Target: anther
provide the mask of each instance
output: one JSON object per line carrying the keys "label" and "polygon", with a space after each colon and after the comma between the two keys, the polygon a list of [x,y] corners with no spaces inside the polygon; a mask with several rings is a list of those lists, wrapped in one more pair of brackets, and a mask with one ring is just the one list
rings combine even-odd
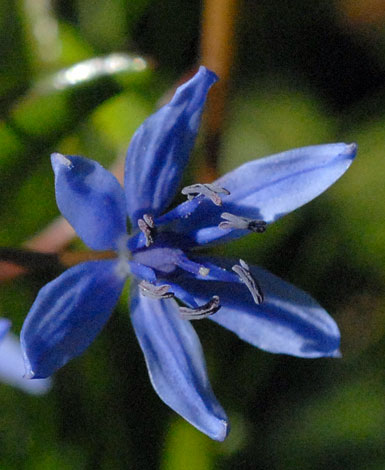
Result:
{"label": "anther", "polygon": [[184,187],[181,192],[183,195],[187,195],[188,199],[191,200],[196,196],[203,195],[209,198],[215,205],[220,206],[222,205],[222,199],[218,194],[230,195],[230,192],[226,189],[217,185],[213,184],[196,184]]}
{"label": "anther", "polygon": [[219,223],[218,227],[225,230],[228,229],[240,229],[249,230],[256,233],[261,233],[265,232],[267,223],[262,220],[251,219],[235,215],[230,213],[225,212],[221,214],[221,218],[226,219]]}
{"label": "anther", "polygon": [[210,273],[210,269],[203,266],[202,265],[199,269],[198,274],[205,277]]}
{"label": "anther", "polygon": [[262,291],[258,283],[252,275],[250,271],[249,267],[246,262],[241,259],[239,261],[240,265],[233,265],[232,269],[239,277],[249,290],[252,295],[253,299],[256,304],[260,304],[263,302],[264,298]]}
{"label": "anther", "polygon": [[220,300],[218,296],[213,296],[205,305],[199,306],[195,308],[183,307],[179,307],[179,311],[183,319],[190,320],[196,320],[205,318],[215,313],[219,310],[221,306],[220,304]]}
{"label": "anther", "polygon": [[147,281],[143,280],[139,284],[140,291],[142,295],[155,299],[166,299],[174,297],[174,292],[169,292],[170,286],[166,284],[158,286],[154,285]]}
{"label": "anther", "polygon": [[138,219],[138,226],[141,231],[145,236],[146,242],[145,244],[147,248],[148,247],[154,243],[155,224],[152,216],[148,214],[144,214],[142,219]]}

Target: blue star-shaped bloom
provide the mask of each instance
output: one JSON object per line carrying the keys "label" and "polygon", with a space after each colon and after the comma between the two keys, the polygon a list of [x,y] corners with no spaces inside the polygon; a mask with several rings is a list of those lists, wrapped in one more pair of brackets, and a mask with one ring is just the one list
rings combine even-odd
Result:
{"label": "blue star-shaped bloom", "polygon": [[[209,383],[201,345],[189,320],[207,317],[231,330],[244,340],[267,351],[305,357],[338,356],[340,335],[335,323],[319,304],[307,294],[260,268],[249,266],[242,260],[236,263],[220,258],[199,257],[194,249],[200,245],[233,239],[253,231],[262,232],[266,225],[318,196],[344,173],[355,156],[356,146],[342,143],[305,147],[247,163],[210,184],[198,184],[182,189],[188,200],[165,214],[177,190],[199,127],[202,111],[209,88],[218,78],[203,66],[192,79],[178,89],[171,102],[147,119],[134,135],[127,153],[124,191],[114,176],[93,160],[75,156],[52,155],[57,201],[60,210],[86,244],[93,250],[113,250],[118,254],[115,259],[85,262],[69,269],[41,289],[25,321],[21,336],[27,374],[29,378],[47,377],[87,348],[104,326],[117,302],[127,277],[131,275],[131,321],[145,357],[152,384],[162,400],[188,421],[213,439],[224,440],[228,430],[226,414],[216,399]],[[128,214],[133,233],[127,236],[126,223]],[[185,306],[180,306],[173,297],[178,298]]]}

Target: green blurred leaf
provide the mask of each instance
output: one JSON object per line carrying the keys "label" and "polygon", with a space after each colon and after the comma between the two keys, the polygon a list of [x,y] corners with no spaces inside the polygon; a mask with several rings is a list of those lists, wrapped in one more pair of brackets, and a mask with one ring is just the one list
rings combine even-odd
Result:
{"label": "green blurred leaf", "polygon": [[144,100],[142,96],[134,92],[128,91],[107,101],[96,110],[92,115],[91,120],[97,132],[106,143],[117,150],[125,150],[128,146],[130,139],[136,130],[151,113],[153,106],[148,100]]}
{"label": "green blurred leaf", "polygon": [[174,419],[171,423],[167,434],[162,457],[161,470],[179,470],[183,468],[191,470],[209,470],[214,468],[214,459],[215,455],[213,442],[206,436],[181,419]]}
{"label": "green blurred leaf", "polygon": [[[80,123],[85,121],[86,117],[104,101],[112,97],[127,87],[134,89],[139,88],[149,79],[148,65],[142,58],[125,54],[112,54],[103,58],[97,58],[76,64],[53,75],[39,82],[13,109],[6,123],[0,123],[0,135],[4,134],[4,146],[11,142],[12,146],[5,148],[0,161],[0,184],[3,190],[1,194],[3,201],[9,196],[11,188],[22,180],[31,172],[42,155],[47,155],[58,140],[77,129]],[[19,172],[22,167],[24,172]]]}
{"label": "green blurred leaf", "polygon": [[336,461],[344,462],[343,468],[354,468],[358,470],[366,470],[367,464],[365,459],[366,449],[379,450],[383,447],[382,443],[385,436],[384,426],[385,412],[383,401],[385,390],[382,378],[374,375],[358,378],[349,383],[340,384],[322,395],[316,395],[315,399],[302,407],[298,404],[296,410],[288,410],[282,418],[284,422],[276,437],[279,442],[280,453],[279,457],[280,463],[286,463],[278,468],[286,468],[288,464],[291,468],[312,469],[319,469],[324,468]]}
{"label": "green blurred leaf", "polygon": [[329,142],[333,135],[333,119],[324,112],[320,104],[311,94],[298,91],[285,86],[271,85],[267,87],[262,85],[257,91],[253,89],[243,90],[241,94],[233,98],[229,112],[229,116],[223,141],[223,158],[220,163],[221,174],[247,161],[281,151],[303,146]]}
{"label": "green blurred leaf", "polygon": [[33,172],[30,177],[23,182],[19,187],[18,191],[9,196],[7,205],[2,208],[2,217],[3,223],[0,228],[0,242],[3,246],[12,245],[23,242],[27,238],[39,231],[55,217],[59,214],[56,204],[54,189],[54,179],[48,156],[46,161],[36,164]]}
{"label": "green blurred leaf", "polygon": [[385,230],[385,186],[383,177],[385,170],[385,117],[369,123],[361,129],[354,130],[345,140],[358,142],[358,156],[347,173],[337,185],[333,201],[340,212],[341,216],[340,222],[350,248],[359,262],[365,265],[369,262],[371,268],[384,278],[385,252],[384,234]]}
{"label": "green blurred leaf", "polygon": [[85,40],[79,33],[79,31],[70,25],[65,23],[59,22],[59,39],[61,47],[60,48],[60,65],[69,67],[75,63],[89,59],[95,56],[95,51]]}
{"label": "green blurred leaf", "polygon": [[18,2],[11,0],[0,0],[0,98],[7,99],[6,94],[14,92],[24,88],[30,79],[30,66],[28,46],[23,34],[23,27]]}

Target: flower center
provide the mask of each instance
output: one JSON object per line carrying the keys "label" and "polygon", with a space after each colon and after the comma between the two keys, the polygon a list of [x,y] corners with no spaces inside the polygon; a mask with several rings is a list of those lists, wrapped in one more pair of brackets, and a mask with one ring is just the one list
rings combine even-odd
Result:
{"label": "flower center", "polygon": [[[193,297],[178,286],[177,279],[182,270],[194,275],[198,279],[210,278],[210,268],[189,259],[186,255],[191,245],[189,237],[179,234],[174,225],[177,220],[189,218],[200,206],[204,198],[209,198],[215,206],[222,206],[222,200],[219,194],[230,195],[228,190],[214,184],[196,184],[182,189],[182,193],[188,197],[187,201],[165,214],[156,218],[149,214],[143,214],[142,218],[138,219],[138,231],[126,241],[126,251],[130,250],[132,254],[131,268],[133,274],[142,279],[139,283],[139,288],[141,295],[160,300],[177,297],[190,306],[179,307],[180,315],[187,320],[192,320],[204,318],[217,312],[220,308],[220,298],[216,295],[212,296],[208,302],[202,305],[198,305]],[[244,229],[257,233],[265,232],[267,222],[247,218],[223,211],[221,215],[222,220],[218,226],[224,230]],[[263,302],[263,293],[257,281],[253,276],[248,266],[244,261],[240,260],[238,265],[233,265],[232,269],[237,276],[230,281],[244,283],[251,294],[255,303],[259,304]],[[128,258],[119,253],[119,258],[125,259],[127,264]],[[215,278],[218,270],[211,266]],[[224,275],[222,269],[219,279]]]}

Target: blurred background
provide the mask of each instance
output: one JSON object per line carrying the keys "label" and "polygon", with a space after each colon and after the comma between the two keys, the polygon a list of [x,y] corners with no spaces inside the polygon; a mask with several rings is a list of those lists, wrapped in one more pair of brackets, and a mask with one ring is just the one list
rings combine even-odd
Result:
{"label": "blurred background", "polygon": [[[129,322],[126,299],[122,300],[104,331],[86,353],[55,374],[52,391],[41,397],[31,397],[6,385],[0,385],[0,468],[8,470],[127,469],[220,469],[383,470],[385,466],[385,215],[385,2],[381,0],[204,0],[0,0],[0,246],[26,246],[52,252],[83,247],[61,224],[53,226],[43,239],[42,231],[58,216],[49,156],[52,151],[83,155],[118,168],[133,132],[145,118],[169,97],[173,89],[202,63],[214,69],[223,80],[212,92],[202,132],[186,177],[186,183],[208,180],[246,161],[295,147],[338,141],[359,143],[358,157],[346,175],[321,197],[271,226],[263,236],[251,236],[215,251],[261,265],[311,294],[332,314],[341,328],[343,359],[306,360],[264,353],[237,339],[233,334],[208,321],[195,323],[206,354],[213,390],[231,418],[232,430],[225,443],[215,443],[177,416],[157,396],[151,387],[142,355]],[[0,315],[10,318],[17,334],[39,288],[56,274],[47,268],[19,273],[14,266],[2,264],[0,291]]]}

